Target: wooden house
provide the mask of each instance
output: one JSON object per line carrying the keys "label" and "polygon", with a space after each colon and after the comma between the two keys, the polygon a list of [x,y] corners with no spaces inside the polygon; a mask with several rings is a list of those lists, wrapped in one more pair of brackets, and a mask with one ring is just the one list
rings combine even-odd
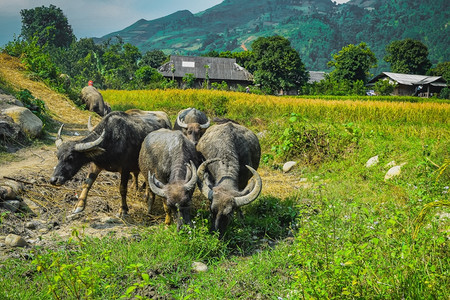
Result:
{"label": "wooden house", "polygon": [[411,96],[413,95],[423,97],[431,97],[432,95],[440,93],[443,88],[447,87],[447,84],[445,80],[442,76],[436,76],[416,75],[397,73],[387,72],[383,72],[368,82],[367,86],[373,86],[377,81],[382,80],[388,80],[392,83],[398,84],[393,93],[395,95],[404,95]]}
{"label": "wooden house", "polygon": [[237,64],[235,59],[229,58],[207,57],[181,56],[171,55],[169,61],[157,69],[166,78],[177,81],[179,87],[186,87],[185,81],[184,83],[182,79],[190,74],[195,79],[193,88],[202,88],[204,84],[207,80],[209,85],[214,82],[219,83],[226,82],[228,86],[233,89],[240,85],[244,87],[253,84],[253,75],[244,68]]}

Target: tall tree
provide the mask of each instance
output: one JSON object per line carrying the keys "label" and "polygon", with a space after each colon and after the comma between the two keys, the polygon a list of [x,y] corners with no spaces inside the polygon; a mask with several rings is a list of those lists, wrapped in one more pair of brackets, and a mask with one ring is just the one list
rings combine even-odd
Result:
{"label": "tall tree", "polygon": [[255,83],[260,84],[267,92],[272,93],[276,92],[282,89],[286,91],[300,88],[308,79],[308,74],[298,52],[291,46],[290,41],[283,37],[279,36],[273,36],[269,37],[261,37],[252,43],[252,59],[244,66],[254,73]]}
{"label": "tall tree", "polygon": [[158,68],[164,63],[168,60],[168,56],[164,54],[165,53],[161,50],[150,50],[152,51],[147,51],[142,57],[142,58],[139,63],[139,66],[149,66],[156,69]]}
{"label": "tall tree", "polygon": [[411,74],[425,74],[431,68],[431,63],[428,57],[428,49],[426,45],[419,41],[408,38],[403,40],[397,40],[392,42],[386,46],[387,55],[383,59],[390,64],[392,72]]}
{"label": "tall tree", "polygon": [[349,80],[353,82],[361,80],[365,83],[370,75],[370,69],[376,67],[377,60],[374,53],[370,49],[364,42],[363,42],[358,45],[351,44],[341,49],[337,54],[333,54],[333,60],[328,62],[328,66],[336,68],[329,75],[337,80]]}
{"label": "tall tree", "polygon": [[21,34],[26,40],[31,41],[36,35],[38,45],[40,46],[47,45],[59,48],[64,47],[68,47],[75,39],[72,29],[61,9],[51,4],[49,7],[41,6],[43,7],[37,7],[33,9],[24,9],[20,11],[22,18],[22,27]]}

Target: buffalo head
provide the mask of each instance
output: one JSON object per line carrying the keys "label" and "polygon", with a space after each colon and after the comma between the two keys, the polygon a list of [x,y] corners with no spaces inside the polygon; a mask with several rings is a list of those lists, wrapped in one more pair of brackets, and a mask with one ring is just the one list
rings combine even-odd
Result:
{"label": "buffalo head", "polygon": [[191,200],[197,181],[197,170],[193,162],[191,160],[190,163],[186,165],[187,171],[185,180],[181,182],[176,182],[164,184],[156,179],[155,174],[151,174],[149,170],[148,177],[149,187],[153,193],[165,199],[165,204],[170,212],[166,211],[166,212],[171,214],[175,220],[177,225],[177,229],[179,230],[183,224],[190,224],[190,218]]}
{"label": "buffalo head", "polygon": [[[96,140],[89,142],[80,142],[74,141],[62,142],[61,133],[64,125],[62,125],[59,130],[55,142],[57,149],[57,153],[58,163],[54,170],[53,174],[49,182],[54,185],[61,185],[72,178],[81,168],[84,165],[90,161],[89,158],[103,153],[105,150],[99,146],[102,142],[105,136],[105,132],[104,129],[102,133]],[[90,134],[96,134],[95,132]]]}
{"label": "buffalo head", "polygon": [[210,121],[209,117],[207,123],[203,124],[195,123],[186,123],[180,119],[180,116],[178,116],[176,122],[176,123],[182,130],[182,131],[188,138],[190,140],[196,145],[203,134],[210,125]]}
{"label": "buffalo head", "polygon": [[214,230],[218,231],[222,237],[232,217],[235,210],[240,207],[249,204],[257,198],[262,188],[262,181],[260,176],[257,171],[248,165],[245,166],[253,175],[243,192],[236,189],[235,185],[232,185],[225,181],[221,182],[212,183],[206,170],[207,165],[218,160],[219,159],[211,159],[202,163],[198,169],[198,177],[202,194],[211,201],[210,209],[212,218],[212,225]]}

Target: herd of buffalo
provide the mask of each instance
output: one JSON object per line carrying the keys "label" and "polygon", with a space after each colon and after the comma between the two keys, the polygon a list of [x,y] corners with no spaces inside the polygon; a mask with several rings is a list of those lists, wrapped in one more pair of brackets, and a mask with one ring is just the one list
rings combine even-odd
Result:
{"label": "herd of buffalo", "polygon": [[137,176],[142,173],[146,182],[145,198],[148,204],[148,211],[151,212],[156,195],[161,196],[166,216],[165,221],[168,225],[173,218],[178,228],[191,223],[191,199],[196,186],[210,202],[210,208],[212,229],[218,231],[222,237],[235,209],[254,201],[262,190],[262,182],[257,170],[260,161],[261,151],[258,138],[251,130],[230,120],[217,120],[213,126],[205,113],[194,108],[189,108],[179,112],[173,130],[168,115],[164,112],[133,109],[124,112],[115,111],[105,114],[99,124],[94,127],[88,122],[89,134],[81,140],[63,142],[61,137],[62,125],[56,139],[57,155],[58,161],[50,181],[54,185],[61,185],[72,178],[84,165],[89,164],[90,168],[88,175],[83,184],[74,213],[78,213],[84,210],[88,193],[99,173],[103,170],[120,173],[121,208],[119,213],[123,216],[128,213],[127,198],[127,185],[132,172],[137,187]]}

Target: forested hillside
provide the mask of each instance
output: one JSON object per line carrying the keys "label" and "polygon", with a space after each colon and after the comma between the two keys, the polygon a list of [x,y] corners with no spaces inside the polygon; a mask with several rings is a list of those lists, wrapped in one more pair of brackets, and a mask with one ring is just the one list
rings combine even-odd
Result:
{"label": "forested hillside", "polygon": [[430,53],[429,57],[433,64],[450,60],[450,51],[448,47],[450,43],[449,25],[450,13],[448,0],[425,0],[420,2],[411,0],[353,0],[339,6],[330,0],[225,0],[220,4],[197,14],[186,11],[179,11],[173,14],[159,19],[148,21],[142,19],[121,31],[112,33],[101,38],[103,40],[120,35],[123,40],[139,47],[141,51],[157,49],[170,53],[197,55],[211,51],[242,51],[249,48],[252,42],[260,36],[280,35],[289,39],[309,70],[327,70],[327,63],[331,58],[331,54],[336,53],[345,45],[365,42],[376,55],[378,60],[378,67],[376,71],[389,69],[387,63],[383,61],[385,46],[394,40],[409,38],[420,40],[428,46]]}

